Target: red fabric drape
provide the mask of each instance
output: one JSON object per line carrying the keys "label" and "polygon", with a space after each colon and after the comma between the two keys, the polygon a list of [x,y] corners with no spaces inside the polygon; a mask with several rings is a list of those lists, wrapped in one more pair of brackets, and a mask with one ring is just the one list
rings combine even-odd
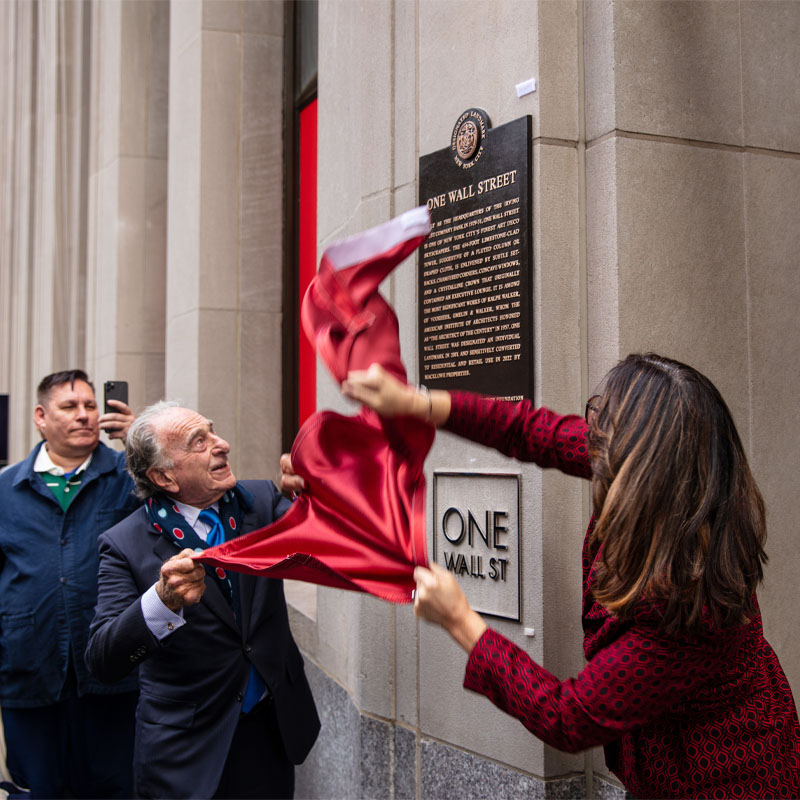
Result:
{"label": "red fabric drape", "polygon": [[[393,602],[410,602],[414,587],[413,570],[416,565],[428,565],[425,525],[425,482],[423,464],[434,438],[434,427],[413,419],[383,419],[366,407],[352,418],[329,410],[316,413],[301,427],[292,448],[293,469],[306,480],[306,490],[281,519],[269,526],[196,555],[197,560],[248,573],[303,580],[322,585],[367,592]],[[424,241],[431,229],[427,208],[420,207],[377,227],[332,246],[323,253],[319,269],[304,298],[300,317],[304,330],[335,379],[341,383],[350,369],[364,369],[377,361],[400,380],[407,380],[400,354],[397,317],[378,291],[379,283]]]}

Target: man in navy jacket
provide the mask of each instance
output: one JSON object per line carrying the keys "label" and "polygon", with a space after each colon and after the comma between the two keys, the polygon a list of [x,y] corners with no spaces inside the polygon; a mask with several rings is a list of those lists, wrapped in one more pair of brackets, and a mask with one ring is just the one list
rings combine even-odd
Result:
{"label": "man in navy jacket", "polygon": [[140,696],[137,712],[134,775],[136,796],[195,798],[291,797],[294,789],[294,765],[303,761],[317,737],[319,722],[300,654],[290,632],[282,582],[202,566],[189,557],[197,550],[270,524],[290,506],[270,481],[237,481],[228,462],[229,444],[215,433],[211,421],[192,410],[161,402],[144,411],[128,430],[127,461],[144,506],[101,537],[98,602],[86,657],[90,669],[101,681],[119,681],[139,666]]}
{"label": "man in navy jacket", "polygon": [[115,401],[121,413],[99,417],[93,387],[83,370],[70,370],[50,375],[41,380],[33,419],[43,439],[24,460],[0,474],[0,704],[5,731],[9,772],[18,784],[29,787],[34,797],[130,797],[134,718],[137,683],[135,673],[113,687],[103,685],[89,674],[83,658],[97,593],[98,535],[139,507],[122,455],[99,442],[100,427],[105,427],[113,438],[123,438],[133,416],[126,405]]}

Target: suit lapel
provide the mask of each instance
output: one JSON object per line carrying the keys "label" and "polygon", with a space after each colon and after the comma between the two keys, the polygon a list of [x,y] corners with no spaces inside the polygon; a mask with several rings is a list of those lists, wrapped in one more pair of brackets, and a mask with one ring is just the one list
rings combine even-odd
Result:
{"label": "suit lapel", "polygon": [[[268,587],[268,580],[244,573],[238,573],[241,609],[242,627],[245,633],[249,633],[251,617],[253,610],[265,606],[265,597]],[[243,518],[240,536],[265,526],[259,522],[257,514],[253,512],[246,512]]]}
{"label": "suit lapel", "polygon": [[[230,604],[224,596],[215,581],[206,574],[205,583],[205,590],[200,602],[219,618],[223,622],[238,632],[240,627]],[[150,525],[150,533],[157,538],[153,551],[162,562],[167,560],[180,552],[173,543],[159,533]]]}

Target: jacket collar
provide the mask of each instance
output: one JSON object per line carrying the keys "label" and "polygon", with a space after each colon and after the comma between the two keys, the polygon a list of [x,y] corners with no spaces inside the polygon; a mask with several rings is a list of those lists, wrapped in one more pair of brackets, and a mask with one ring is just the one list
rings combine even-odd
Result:
{"label": "jacket collar", "polygon": [[[83,473],[82,483],[87,483],[95,479],[100,475],[115,471],[118,467],[118,459],[116,452],[101,442],[99,442],[93,453],[93,456],[89,465]],[[26,480],[33,484],[37,474],[34,470],[34,465],[40,449],[44,446],[44,442],[39,442],[21,464],[13,483],[15,487]]]}
{"label": "jacket collar", "polygon": [[118,453],[101,442],[99,442],[94,452],[93,457],[89,465],[84,474],[84,481],[88,482],[101,475],[112,472],[118,469],[119,465],[119,457]]}

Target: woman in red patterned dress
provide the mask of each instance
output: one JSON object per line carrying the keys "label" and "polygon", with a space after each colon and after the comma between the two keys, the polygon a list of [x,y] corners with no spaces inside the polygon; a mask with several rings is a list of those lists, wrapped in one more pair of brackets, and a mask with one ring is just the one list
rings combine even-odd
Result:
{"label": "woman in red patterned dress", "polygon": [[548,744],[572,752],[603,744],[608,766],[635,797],[800,797],[800,729],[792,693],[776,655],[764,637],[756,593],[766,559],[764,506],[727,406],[710,380],[686,365],[651,354],[629,356],[606,375],[601,393],[588,402],[585,417],[560,416],[526,402],[510,403],[463,392],[420,392],[400,383],[375,364],[366,372],[350,373],[343,392],[386,416],[413,415],[514,457],[591,480],[593,512],[583,547],[583,619],[586,666],[577,677],[562,681],[532,660],[524,651],[487,626],[467,602],[452,574],[437,566],[417,569],[416,614],[443,626],[469,654],[463,686],[483,694]]}

